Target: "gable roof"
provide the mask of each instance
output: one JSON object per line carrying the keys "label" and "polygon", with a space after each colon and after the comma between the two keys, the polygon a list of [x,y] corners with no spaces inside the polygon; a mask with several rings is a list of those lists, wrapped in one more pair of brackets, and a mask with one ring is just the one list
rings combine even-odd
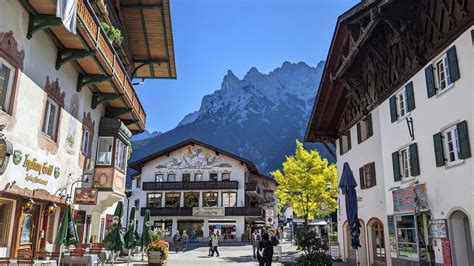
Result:
{"label": "gable roof", "polygon": [[209,144],[193,139],[188,139],[186,140],[158,151],[142,158],[129,163],[129,167],[137,171],[141,171],[143,165],[157,158],[168,154],[176,150],[180,149],[189,145],[198,145],[207,148],[216,152],[216,153],[225,155],[241,162],[241,163],[246,165],[250,172],[257,174],[259,174],[255,163],[249,160],[218,148]]}

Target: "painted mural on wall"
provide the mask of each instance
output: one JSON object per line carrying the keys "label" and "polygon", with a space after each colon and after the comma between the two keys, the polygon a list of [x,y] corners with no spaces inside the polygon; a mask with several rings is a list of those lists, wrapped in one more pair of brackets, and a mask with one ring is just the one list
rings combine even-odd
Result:
{"label": "painted mural on wall", "polygon": [[215,152],[196,146],[188,146],[187,148],[181,149],[177,155],[165,161],[161,164],[156,167],[158,169],[166,168],[167,169],[209,169],[218,167],[221,168],[231,168],[231,165],[215,154]]}

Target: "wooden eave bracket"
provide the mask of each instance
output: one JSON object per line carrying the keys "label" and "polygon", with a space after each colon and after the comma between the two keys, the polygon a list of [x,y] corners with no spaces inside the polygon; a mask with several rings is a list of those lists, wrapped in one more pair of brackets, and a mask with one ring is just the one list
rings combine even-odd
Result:
{"label": "wooden eave bracket", "polygon": [[76,91],[79,92],[83,89],[81,88],[90,84],[94,84],[99,83],[105,81],[110,81],[112,78],[112,76],[106,75],[95,75],[83,74],[79,74]]}
{"label": "wooden eave bracket", "polygon": [[58,71],[62,65],[70,61],[79,59],[90,56],[93,56],[97,53],[94,51],[90,51],[82,49],[59,49],[57,54],[56,65],[55,67]]}
{"label": "wooden eave bracket", "polygon": [[53,15],[36,15],[30,14],[29,17],[29,22],[28,26],[27,39],[31,39],[34,33],[40,30],[46,29],[47,28],[56,27],[62,25],[62,23],[61,19]]}
{"label": "wooden eave bracket", "polygon": [[105,94],[94,93],[92,97],[92,99],[91,108],[94,109],[100,104],[106,102],[121,98],[122,96],[121,94],[113,93],[103,93]]}

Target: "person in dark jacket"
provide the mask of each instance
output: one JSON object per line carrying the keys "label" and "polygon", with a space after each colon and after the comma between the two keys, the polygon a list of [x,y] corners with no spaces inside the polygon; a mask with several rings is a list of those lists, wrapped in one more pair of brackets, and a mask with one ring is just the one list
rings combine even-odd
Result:
{"label": "person in dark jacket", "polygon": [[259,252],[258,251],[257,257],[260,266],[270,266],[272,262],[273,252],[274,252],[273,247],[273,245],[270,240],[268,233],[263,233],[262,238],[258,244],[258,248]]}

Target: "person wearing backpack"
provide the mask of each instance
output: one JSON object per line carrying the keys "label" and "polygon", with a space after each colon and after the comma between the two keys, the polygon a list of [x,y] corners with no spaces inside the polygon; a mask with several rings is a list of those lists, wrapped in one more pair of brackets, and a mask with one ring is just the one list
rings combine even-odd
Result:
{"label": "person wearing backpack", "polygon": [[258,245],[258,249],[257,258],[259,262],[259,266],[270,266],[272,262],[273,252],[273,245],[268,234],[269,233],[264,233],[261,240],[259,241]]}
{"label": "person wearing backpack", "polygon": [[258,232],[256,228],[251,236],[251,243],[253,251],[253,258],[256,259],[257,259],[256,252],[259,241],[260,243],[261,237],[259,233]]}

